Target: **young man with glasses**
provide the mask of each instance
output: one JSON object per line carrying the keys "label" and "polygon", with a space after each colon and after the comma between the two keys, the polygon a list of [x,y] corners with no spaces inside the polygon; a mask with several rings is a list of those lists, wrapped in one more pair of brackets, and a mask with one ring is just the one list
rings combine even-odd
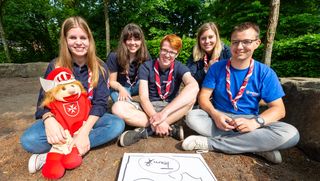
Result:
{"label": "young man with glasses", "polygon": [[[161,137],[166,136],[171,136],[179,140],[184,139],[184,136],[182,126],[178,126],[174,124],[186,114],[192,107],[195,102],[197,94],[199,90],[196,80],[192,76],[188,68],[180,62],[175,60],[182,46],[182,42],[181,38],[173,34],[165,36],[161,41],[160,46],[159,58],[152,61],[147,61],[140,66],[138,75],[140,83],[139,88],[140,105],[138,105],[133,102],[117,101],[112,107],[112,112],[125,120],[126,123],[131,126],[138,127],[134,130],[129,130],[123,133],[120,137],[120,146],[128,146],[139,141],[141,139],[149,136],[155,134]],[[179,91],[181,83],[184,83],[184,88],[180,91]]]}
{"label": "young man with glasses", "polygon": [[[288,148],[297,144],[299,140],[299,134],[296,128],[279,120],[285,116],[285,108],[282,99],[284,92],[276,74],[271,68],[257,61],[252,58],[254,51],[260,45],[259,32],[259,27],[255,24],[247,22],[235,27],[231,35],[231,49],[232,57],[228,60],[220,61],[212,65],[209,70],[202,85],[199,97],[199,104],[202,109],[192,110],[186,117],[186,122],[188,126],[203,136],[190,136],[184,140],[182,146],[184,150],[206,150],[219,151],[230,154],[249,153],[254,153],[263,157],[273,163],[282,163],[282,158],[279,150]],[[259,113],[259,102],[262,98],[267,103],[268,107],[265,111]]]}

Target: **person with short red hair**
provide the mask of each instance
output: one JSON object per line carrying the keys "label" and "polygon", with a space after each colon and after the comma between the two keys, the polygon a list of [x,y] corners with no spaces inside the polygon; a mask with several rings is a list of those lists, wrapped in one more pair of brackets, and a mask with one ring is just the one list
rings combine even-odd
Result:
{"label": "person with short red hair", "polygon": [[[199,88],[196,81],[192,76],[188,68],[176,59],[182,47],[182,41],[180,37],[173,34],[166,35],[161,41],[160,44],[159,58],[152,61],[147,61],[140,66],[139,71],[139,79],[140,83],[139,88],[140,104],[133,102],[117,101],[112,107],[112,113],[124,119],[127,124],[138,128],[134,130],[129,130],[123,133],[120,137],[120,146],[128,146],[137,142],[141,139],[149,136],[155,134],[161,137],[166,136],[171,136],[176,139],[180,140],[184,139],[183,128],[174,124],[185,115],[192,107],[196,100],[196,98]],[[184,88],[179,92],[181,83],[184,83]]]}

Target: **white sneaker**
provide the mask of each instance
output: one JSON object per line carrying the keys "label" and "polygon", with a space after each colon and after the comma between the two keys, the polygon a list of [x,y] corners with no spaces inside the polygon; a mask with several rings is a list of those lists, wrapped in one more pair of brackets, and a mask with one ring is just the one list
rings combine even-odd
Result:
{"label": "white sneaker", "polygon": [[195,136],[190,136],[185,139],[182,144],[182,148],[185,150],[209,150],[208,144],[208,140],[207,137],[201,136],[197,136],[193,135]]}
{"label": "white sneaker", "polygon": [[260,156],[273,163],[278,164],[282,162],[282,158],[281,153],[277,150],[272,150],[274,151],[259,152],[255,153],[255,154]]}
{"label": "white sneaker", "polygon": [[35,173],[42,168],[42,167],[46,161],[47,153],[43,153],[45,154],[33,154],[30,158],[28,163],[28,167],[29,173]]}

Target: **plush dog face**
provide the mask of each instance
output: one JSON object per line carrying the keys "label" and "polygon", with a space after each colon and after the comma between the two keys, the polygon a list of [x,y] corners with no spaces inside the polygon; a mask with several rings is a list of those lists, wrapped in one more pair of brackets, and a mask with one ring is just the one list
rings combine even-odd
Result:
{"label": "plush dog face", "polygon": [[57,91],[53,95],[56,100],[64,102],[70,102],[75,101],[80,97],[81,93],[81,87],[76,83],[74,82],[66,84],[60,85],[59,84]]}

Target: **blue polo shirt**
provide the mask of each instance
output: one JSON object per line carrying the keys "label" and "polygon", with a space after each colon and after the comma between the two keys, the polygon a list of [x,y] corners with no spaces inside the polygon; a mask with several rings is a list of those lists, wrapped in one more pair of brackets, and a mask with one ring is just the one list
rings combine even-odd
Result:
{"label": "blue polo shirt", "polygon": [[[109,93],[109,89],[107,85],[108,76],[107,71],[107,67],[105,63],[104,62],[100,62],[101,64],[104,68],[106,73],[105,74],[105,80],[103,77],[101,71],[99,74],[99,80],[97,85],[98,86],[93,89],[93,97],[91,101],[92,106],[89,115],[93,115],[101,117],[102,115],[106,113],[107,109],[107,105]],[[80,67],[76,64],[74,62],[73,66],[73,70],[72,70],[76,80],[80,81],[86,90],[87,92],[88,90],[88,69],[87,65]],[[40,105],[42,103],[44,96],[45,93],[41,87],[39,94],[37,105],[37,109],[35,115],[36,119],[41,119],[43,114],[44,114],[50,110],[46,108],[41,108]],[[49,63],[49,64],[45,73],[44,78],[46,78],[49,73],[54,69],[55,59]]]}
{"label": "blue polo shirt", "polygon": [[[227,60],[223,60],[216,63],[211,66],[203,82],[202,87],[214,89],[212,98],[211,102],[215,108],[221,111],[236,114],[247,114],[258,115],[259,111],[259,102],[262,98],[267,104],[285,95],[276,73],[269,67],[257,61],[254,61],[254,67],[252,76],[251,76],[242,96],[237,102],[238,110],[234,110],[226,90],[226,68]],[[236,69],[231,66],[230,69],[231,73],[230,75],[231,87],[231,91],[234,99],[240,88],[247,73],[249,68],[242,70]]]}
{"label": "blue polo shirt", "polygon": [[[150,102],[151,101],[158,101],[162,100],[159,95],[157,89],[155,77],[154,65],[156,60],[151,60],[153,61],[148,61],[142,64],[139,69],[139,79],[145,80],[148,81],[149,95]],[[182,82],[182,78],[185,73],[189,72],[189,69],[179,61],[175,60],[174,63],[175,63],[174,68],[172,81],[168,97],[165,101],[170,102],[174,99],[179,91],[180,86]],[[162,96],[163,94],[164,96],[166,87],[166,82],[168,79],[170,68],[166,69],[168,70],[162,71],[161,69],[159,70]]]}
{"label": "blue polo shirt", "polygon": [[[130,87],[131,86],[127,81],[126,72],[124,72],[124,69],[118,64],[117,55],[115,52],[111,52],[113,53],[110,53],[107,59],[107,64],[108,68],[111,73],[117,72],[117,82],[119,82],[122,86],[126,87]],[[132,61],[129,66],[129,71],[128,73],[131,84],[132,83],[134,82],[137,77],[138,79],[138,66],[137,61]]]}

